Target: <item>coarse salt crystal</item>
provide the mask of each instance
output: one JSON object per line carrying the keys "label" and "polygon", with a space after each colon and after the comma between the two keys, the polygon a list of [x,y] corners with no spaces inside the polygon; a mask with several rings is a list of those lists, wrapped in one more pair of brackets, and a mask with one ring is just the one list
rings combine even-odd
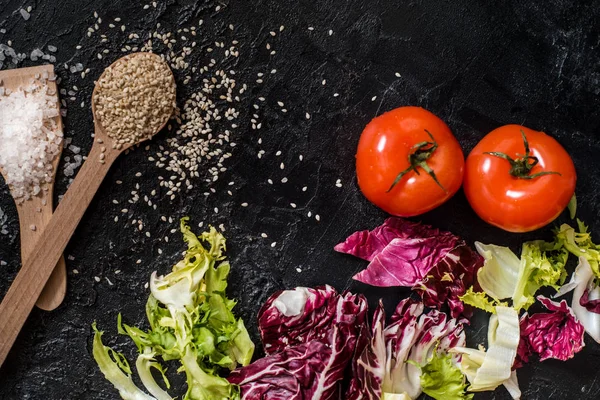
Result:
{"label": "coarse salt crystal", "polygon": [[5,173],[7,184],[11,185],[13,196],[18,199],[27,199],[37,190],[53,180],[49,171],[52,167],[52,161],[59,152],[61,143],[63,138],[53,118],[59,115],[59,111],[51,97],[47,94],[48,88],[35,82],[30,86],[16,90],[7,95],[0,96],[0,154],[0,167]]}

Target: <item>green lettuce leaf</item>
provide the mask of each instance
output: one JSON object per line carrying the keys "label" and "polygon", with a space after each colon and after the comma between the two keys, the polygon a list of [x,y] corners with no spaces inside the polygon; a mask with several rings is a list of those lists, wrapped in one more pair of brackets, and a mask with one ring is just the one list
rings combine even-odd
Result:
{"label": "green lettuce leaf", "polygon": [[93,356],[105,378],[112,383],[124,400],[158,400],[153,397],[140,390],[133,382],[131,376],[131,370],[127,361],[123,355],[104,345],[101,338],[103,332],[98,330],[95,321],[92,326],[94,332],[93,347],[92,351]]}
{"label": "green lettuce leaf", "polygon": [[182,260],[175,264],[169,274],[160,277],[155,271],[149,280],[151,293],[146,304],[146,314],[150,327],[146,330],[125,324],[119,314],[117,320],[118,332],[131,338],[139,352],[136,364],[140,379],[152,396],[148,396],[133,384],[129,367],[124,358],[111,350],[99,350],[98,363],[107,377],[126,399],[153,399],[164,400],[172,398],[154,379],[151,370],[155,369],[163,375],[165,386],[169,388],[164,367],[156,360],[160,357],[163,361],[177,360],[182,364],[178,371],[186,374],[188,388],[184,400],[214,400],[239,398],[239,388],[220,376],[224,372],[235,369],[240,364],[244,366],[250,363],[255,347],[242,320],[235,317],[233,310],[237,302],[226,297],[227,279],[231,267],[225,259],[226,242],[222,234],[212,228],[198,237],[193,234],[183,217],[181,224],[181,231],[188,248]]}
{"label": "green lettuce leaf", "polygon": [[567,260],[568,254],[565,249],[557,249],[553,243],[549,243],[542,241],[525,242],[522,247],[521,262],[517,283],[512,297],[513,301],[513,307],[518,310],[522,309],[528,309],[530,305],[534,303],[535,299],[535,294],[541,287],[548,286],[558,289],[557,283],[563,284],[566,277],[566,272],[565,265]]}
{"label": "green lettuce leaf", "polygon": [[[477,251],[484,257],[485,263],[478,273],[478,280],[484,292],[496,300],[511,299],[515,310],[526,309],[535,301],[535,294],[541,287],[548,286],[558,289],[559,285],[563,283],[566,277],[566,271],[565,267],[568,256],[568,252],[559,241],[549,242],[539,240],[523,243],[520,260],[508,247],[489,245],[476,242]],[[473,293],[465,293],[466,300],[474,306],[491,312],[492,305],[486,303],[484,296]]]}
{"label": "green lettuce leaf", "polygon": [[496,306],[500,305],[503,306],[507,306],[506,302],[500,302],[496,300],[492,299],[487,296],[485,292],[474,292],[473,287],[471,287],[465,292],[466,293],[458,298],[466,304],[467,304],[493,314],[497,313],[496,312]]}
{"label": "green lettuce leaf", "polygon": [[443,352],[434,351],[432,357],[427,364],[421,367],[421,374],[420,381],[424,393],[437,400],[469,400],[473,398],[473,394],[466,394],[467,383],[464,376],[460,369],[453,364],[451,355]]}
{"label": "green lettuce leaf", "polygon": [[577,219],[578,228],[579,232],[576,232],[574,228],[567,224],[563,224],[556,233],[556,240],[558,244],[566,249],[570,253],[578,257],[584,257],[589,263],[592,270],[597,278],[600,278],[600,246],[592,242],[591,236],[586,225],[581,220]]}

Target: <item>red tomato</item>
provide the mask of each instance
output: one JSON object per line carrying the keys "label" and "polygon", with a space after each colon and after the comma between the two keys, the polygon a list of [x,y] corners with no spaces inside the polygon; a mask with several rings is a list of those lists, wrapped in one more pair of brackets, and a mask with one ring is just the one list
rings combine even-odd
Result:
{"label": "red tomato", "polygon": [[[511,232],[525,232],[537,229],[550,223],[565,209],[574,193],[576,181],[576,172],[570,156],[556,140],[542,132],[535,131],[519,125],[506,125],[494,130],[484,137],[467,157],[464,185],[465,194],[474,211],[486,222]],[[490,152],[502,153],[516,161],[515,167],[511,168],[511,162],[499,154],[485,154]],[[530,149],[529,157],[525,162],[526,146],[524,135]]]}
{"label": "red tomato", "polygon": [[359,141],[356,159],[356,168],[359,187],[367,199],[390,214],[401,216],[415,216],[434,209],[452,197],[461,186],[464,167],[464,155],[458,142],[444,122],[432,113],[419,107],[400,107],[373,119],[364,130]]}

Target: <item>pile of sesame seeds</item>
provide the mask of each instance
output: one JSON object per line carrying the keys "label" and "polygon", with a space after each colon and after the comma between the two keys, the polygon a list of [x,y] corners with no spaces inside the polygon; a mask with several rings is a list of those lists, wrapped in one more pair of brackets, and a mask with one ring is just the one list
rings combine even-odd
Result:
{"label": "pile of sesame seeds", "polygon": [[93,103],[98,121],[108,136],[114,139],[113,147],[119,149],[124,145],[136,143],[153,135],[167,122],[175,106],[175,86],[174,79],[167,65],[158,56],[148,53],[136,53],[129,57],[121,59],[105,70],[96,85],[93,97]]}

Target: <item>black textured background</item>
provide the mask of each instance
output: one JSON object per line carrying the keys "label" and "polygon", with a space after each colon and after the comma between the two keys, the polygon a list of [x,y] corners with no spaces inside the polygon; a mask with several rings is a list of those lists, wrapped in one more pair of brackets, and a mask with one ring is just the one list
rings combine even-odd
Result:
{"label": "black textured background", "polygon": [[[218,40],[239,39],[240,58],[226,68],[236,68],[236,77],[250,86],[241,103],[241,127],[232,135],[238,144],[219,181],[208,185],[198,181],[195,188],[171,202],[162,188],[155,197],[156,211],[142,202],[130,207],[154,235],[148,239],[130,225],[112,200],[126,201],[137,183],[144,194],[156,187],[157,168],[146,158],[167,138],[167,132],[158,136],[147,151],[141,148],[117,160],[67,248],[69,281],[65,303],[51,314],[34,310],[0,373],[0,399],[115,399],[118,395],[97,368],[90,354],[91,324],[95,319],[106,332],[105,341],[132,355],[133,345],[116,335],[116,316],[119,311],[129,324],[143,323],[149,273],[168,271],[184,247],[178,234],[172,234],[168,244],[158,239],[177,226],[178,217],[190,215],[192,224],[224,224],[232,267],[229,294],[239,300],[238,310],[258,343],[254,318],[261,304],[276,289],[328,283],[340,290],[349,288],[367,294],[372,306],[382,295],[390,310],[406,290],[369,288],[352,282],[351,278],[365,263],[333,252],[332,247],[353,231],[380,225],[385,215],[367,202],[358,191],[354,176],[354,152],[361,130],[372,117],[400,105],[421,105],[446,120],[467,153],[485,133],[505,123],[519,123],[555,136],[574,158],[578,174],[579,216],[591,225],[596,240],[600,240],[599,210],[600,175],[598,128],[600,121],[600,25],[600,1],[509,1],[283,0],[225,1],[157,0],[157,6],[144,10],[142,1],[0,0],[0,44],[11,40],[16,51],[25,52],[50,44],[58,46],[57,64],[80,62],[91,71],[85,79],[57,67],[64,88],[78,85],[77,101],[68,103],[65,134],[86,153],[91,144],[92,123],[89,102],[94,80],[119,55],[128,33],[153,30],[157,22],[172,30],[205,19],[197,51]],[[594,399],[600,397],[600,348],[586,335],[586,348],[571,361],[534,363],[518,371],[524,399]],[[517,247],[526,238],[549,238],[550,227],[529,235],[508,234],[479,221],[460,192],[444,206],[423,216],[422,220],[464,236],[470,243],[476,240]],[[0,208],[6,212],[8,235],[0,235],[0,259],[8,264],[0,268],[0,294],[5,293],[20,265],[17,215],[11,197],[3,184],[0,188]],[[95,23],[94,10],[106,21],[120,16],[128,32],[100,28],[112,42],[100,48],[98,35],[88,38],[85,31]],[[251,106],[259,95],[266,98],[260,131],[250,130]],[[478,313],[468,334],[471,344],[485,342],[486,317]],[[199,86],[182,87],[183,75],[177,74],[180,104]],[[494,393],[476,394],[475,399],[509,399],[501,387]],[[32,5],[31,20],[24,22],[17,10]],[[68,180],[59,170],[57,193],[63,193]],[[256,72],[266,72],[264,85],[255,84]],[[264,48],[269,41],[278,52],[272,57]],[[98,61],[98,48],[114,49]],[[277,100],[285,102],[288,114],[278,112]],[[173,216],[173,224],[160,221],[160,215]],[[202,194],[210,186],[217,192],[206,197]],[[259,148],[267,151],[261,160],[256,157]],[[286,184],[279,183],[284,175],[290,179]],[[27,60],[18,66],[35,65]]]}

